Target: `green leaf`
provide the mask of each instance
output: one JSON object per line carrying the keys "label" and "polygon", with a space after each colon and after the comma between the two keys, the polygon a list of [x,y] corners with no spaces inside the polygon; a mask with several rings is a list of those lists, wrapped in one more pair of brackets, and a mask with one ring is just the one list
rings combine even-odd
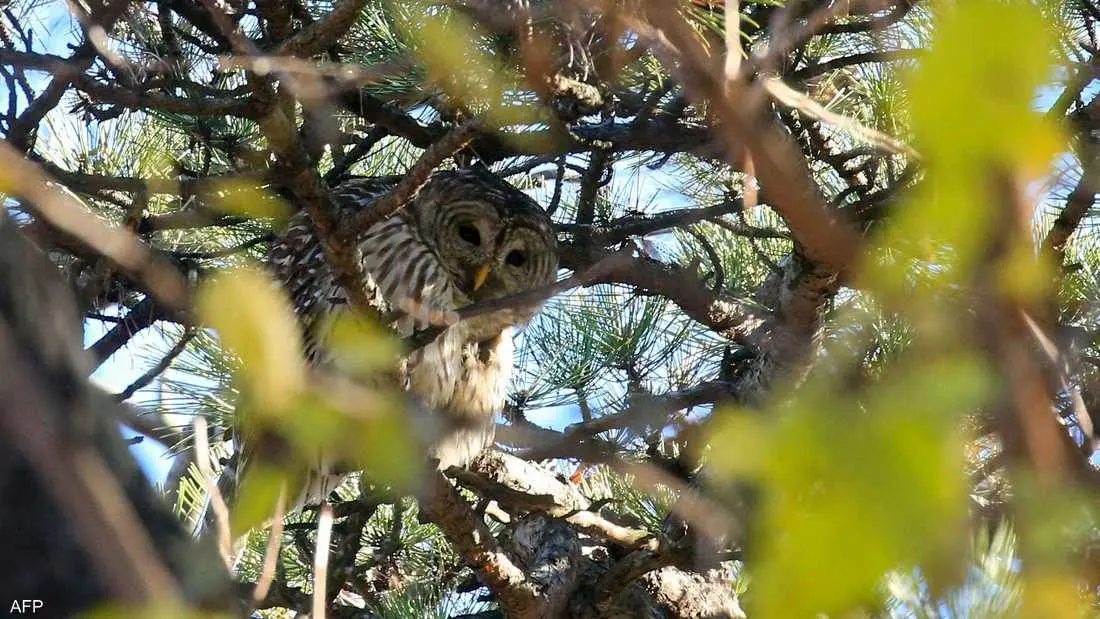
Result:
{"label": "green leaf", "polygon": [[242,361],[240,376],[249,391],[249,396],[262,414],[279,411],[301,393],[305,385],[305,374],[302,357],[299,326],[286,296],[265,273],[253,268],[243,268],[224,273],[203,284],[199,291],[197,309],[202,321],[217,330],[225,346],[238,355]]}
{"label": "green leaf", "polygon": [[964,542],[967,491],[963,474],[963,438],[957,424],[957,414],[981,405],[990,389],[990,373],[983,365],[966,358],[944,359],[892,375],[858,399],[838,396],[824,384],[809,385],[790,406],[759,419],[733,414],[719,422],[713,439],[715,468],[721,476],[749,478],[761,483],[765,493],[759,555],[753,566],[755,612],[764,617],[806,617],[820,612],[841,613],[877,599],[882,575],[893,569],[957,557],[957,547]]}
{"label": "green leaf", "polygon": [[[933,294],[966,283],[975,266],[988,255],[989,233],[1000,218],[1026,215],[1004,211],[1012,206],[1005,193],[1023,191],[1015,185],[1043,171],[1065,142],[1057,128],[1044,116],[1031,108],[1039,87],[1050,77],[1055,39],[1040,10],[1031,3],[975,0],[963,3],[937,3],[937,27],[931,48],[908,83],[916,145],[925,157],[927,175],[885,231],[863,272],[865,282],[880,295],[895,298],[912,313],[930,321],[943,313],[935,294],[921,295],[909,302],[908,287],[916,270],[933,285]],[[1031,256],[1030,239],[1019,239],[1018,258],[1003,266],[1010,293],[1016,297],[1042,293],[1042,283],[1050,274]]]}
{"label": "green leaf", "polygon": [[[279,470],[260,462],[249,465],[240,485],[234,507],[230,513],[230,528],[235,536],[259,526],[275,515],[279,497],[284,487],[291,487],[286,470]],[[288,502],[294,498],[288,496]]]}
{"label": "green leaf", "polygon": [[201,195],[203,201],[211,207],[224,213],[256,218],[274,218],[282,221],[288,218],[294,210],[281,198],[250,181],[238,179],[228,179],[209,184]]}

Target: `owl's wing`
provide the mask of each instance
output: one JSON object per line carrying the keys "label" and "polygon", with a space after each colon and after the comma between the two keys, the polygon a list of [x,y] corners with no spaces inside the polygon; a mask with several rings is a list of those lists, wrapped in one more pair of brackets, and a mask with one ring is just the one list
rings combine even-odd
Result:
{"label": "owl's wing", "polygon": [[[291,217],[285,230],[273,240],[267,256],[267,268],[289,297],[301,326],[307,360],[312,364],[324,363],[325,353],[323,349],[325,318],[346,309],[347,301],[343,289],[336,283],[307,213],[300,212]],[[338,221],[343,221],[365,208],[371,208],[381,196],[393,186],[393,182],[374,179],[358,179],[343,184],[329,193]],[[234,434],[239,442],[239,453],[227,466],[218,487],[227,499],[231,496],[250,460],[259,452],[272,451],[262,436],[256,436],[238,419]],[[314,470],[309,471],[295,502],[293,508],[322,499],[342,478],[323,454],[318,454],[318,464]],[[381,313],[389,312],[391,308],[374,277],[368,276],[364,282],[368,295]],[[358,258],[369,269],[364,256]]]}
{"label": "owl's wing", "polygon": [[[308,357],[312,359],[316,353],[320,324],[323,318],[343,308],[347,302],[345,293],[336,283],[325,258],[321,244],[314,234],[309,215],[300,211],[290,219],[284,232],[273,241],[268,254],[268,265],[276,280],[289,296],[302,327]],[[342,221],[365,208],[370,208],[393,184],[373,179],[361,179],[345,183],[330,192],[336,216]],[[373,278],[368,277],[365,284],[369,298],[373,299],[379,311],[385,313],[392,309],[381,296]]]}

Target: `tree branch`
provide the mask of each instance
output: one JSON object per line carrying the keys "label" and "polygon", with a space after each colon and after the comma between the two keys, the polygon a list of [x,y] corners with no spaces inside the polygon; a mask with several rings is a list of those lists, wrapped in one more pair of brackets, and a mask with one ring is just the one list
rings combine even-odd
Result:
{"label": "tree branch", "polygon": [[71,194],[58,190],[41,168],[20,156],[10,145],[3,142],[0,146],[0,167],[8,172],[6,191],[28,202],[35,212],[53,227],[67,235],[76,238],[116,265],[128,277],[137,282],[165,308],[171,310],[182,310],[189,307],[190,289],[174,265],[127,230],[109,227],[101,220],[90,212]]}
{"label": "tree branch", "polygon": [[872,63],[897,62],[917,59],[925,51],[918,49],[896,49],[894,50],[882,50],[859,53],[841,57],[833,58],[827,61],[815,63],[792,72],[786,76],[787,80],[794,83],[805,82],[830,72],[855,65]]}
{"label": "tree branch", "polygon": [[165,371],[171,364],[184,350],[189,343],[195,336],[197,332],[192,329],[188,329],[172,348],[153,366],[114,397],[121,402],[129,399],[138,391],[148,385]]}
{"label": "tree branch", "polygon": [[440,527],[457,552],[480,576],[482,580],[493,592],[506,616],[521,619],[534,619],[539,616],[539,595],[524,573],[497,544],[492,534],[457,491],[441,474],[432,474],[428,480],[422,503],[425,514]]}
{"label": "tree branch", "polygon": [[307,57],[312,56],[329,47],[338,39],[346,33],[360,13],[365,4],[365,0],[342,0],[336,4],[331,12],[319,20],[309,25],[290,38],[286,40],[277,48],[276,55],[287,56]]}

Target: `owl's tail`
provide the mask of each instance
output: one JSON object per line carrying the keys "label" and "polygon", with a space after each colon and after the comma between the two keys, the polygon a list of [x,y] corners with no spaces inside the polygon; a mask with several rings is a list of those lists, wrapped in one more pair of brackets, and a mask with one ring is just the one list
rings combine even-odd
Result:
{"label": "owl's tail", "polygon": [[[314,469],[309,471],[303,483],[293,485],[299,490],[291,496],[283,515],[299,511],[306,506],[319,504],[331,494],[346,478],[348,474],[334,473],[332,467],[323,462]],[[242,475],[239,456],[235,454],[226,464],[220,474],[216,484],[217,490],[227,506],[233,508]],[[216,516],[212,507],[214,497],[208,497],[197,523],[194,535],[198,537],[213,534],[217,527]],[[270,527],[271,522],[266,520],[260,528]]]}
{"label": "owl's tail", "polygon": [[452,466],[465,467],[484,450],[493,444],[495,432],[495,418],[489,417],[488,419],[468,420],[447,423],[448,427],[433,444],[429,453],[431,458],[438,461],[437,468],[443,472]]}
{"label": "owl's tail", "polygon": [[[234,453],[223,468],[216,482],[217,491],[227,506],[233,505],[238,484],[239,453]],[[213,507],[214,497],[208,496],[204,506],[196,521],[195,529],[193,533],[195,537],[203,537],[216,530],[216,516]]]}

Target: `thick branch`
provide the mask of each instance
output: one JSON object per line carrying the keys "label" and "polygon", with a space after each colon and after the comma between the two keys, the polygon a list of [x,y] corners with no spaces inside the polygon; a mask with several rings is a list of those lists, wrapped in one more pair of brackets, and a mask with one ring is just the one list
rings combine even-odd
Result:
{"label": "thick branch", "polygon": [[795,71],[786,76],[786,79],[792,82],[803,82],[836,70],[860,64],[892,62],[911,60],[919,57],[923,50],[913,49],[897,49],[895,50],[883,50],[859,53],[841,57],[833,58],[827,61],[816,63]]}
{"label": "thick branch", "polygon": [[365,0],[343,0],[335,5],[333,9],[328,15],[304,28],[292,37],[281,44],[276,53],[281,56],[290,56],[307,57],[312,56],[329,47],[345,34],[366,4]]}
{"label": "thick branch", "polygon": [[132,308],[127,314],[125,318],[117,323],[104,335],[87,349],[93,356],[98,366],[128,343],[135,335],[166,316],[152,297],[147,297]]}
{"label": "thick branch", "polygon": [[422,503],[425,514],[440,527],[456,551],[480,576],[482,580],[493,592],[506,616],[524,619],[538,617],[540,604],[539,595],[524,573],[497,544],[493,535],[453,486],[441,475],[436,474],[430,477]]}
{"label": "thick branch", "polygon": [[1060,263],[1069,240],[1095,202],[1097,194],[1096,180],[1087,167],[1083,172],[1080,180],[1068,196],[1064,207],[1055,220],[1050,231],[1044,241],[1043,246],[1044,251],[1048,252]]}
{"label": "thick branch", "polygon": [[[749,330],[759,323],[759,311],[742,301],[715,294],[700,278],[678,266],[665,264],[644,256],[634,258],[630,263],[605,273],[591,283],[615,283],[632,285],[651,293],[663,296],[677,304],[688,316],[725,337],[734,340],[742,338]],[[571,266],[568,257],[562,261],[564,266]]]}
{"label": "thick branch", "polygon": [[[582,124],[572,127],[567,135],[547,130],[538,130],[497,136],[492,134],[478,136],[469,146],[487,164],[522,155],[543,156],[590,151],[593,143],[605,143],[613,152],[648,151],[663,153],[687,153],[709,158],[716,158],[719,152],[709,128],[700,124],[691,124],[660,118],[641,124],[611,122],[596,124]],[[441,124],[422,125],[399,108],[361,90],[348,90],[339,94],[338,102],[343,108],[385,128],[393,134],[405,138],[418,148],[426,148],[444,136],[449,129]]]}

